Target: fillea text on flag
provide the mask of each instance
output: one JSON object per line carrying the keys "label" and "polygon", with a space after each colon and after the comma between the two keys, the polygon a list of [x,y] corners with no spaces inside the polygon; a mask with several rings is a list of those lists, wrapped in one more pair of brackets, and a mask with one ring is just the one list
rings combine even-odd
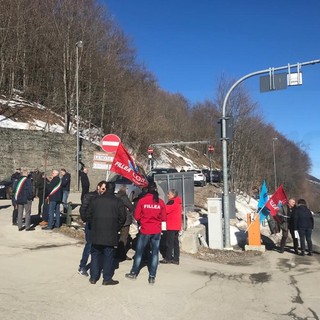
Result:
{"label": "fillea text on flag", "polygon": [[276,191],[270,198],[266,204],[266,206],[270,211],[271,216],[275,216],[280,207],[288,203],[288,199],[286,194],[284,190],[282,185],[280,185],[278,189]]}
{"label": "fillea text on flag", "polygon": [[119,174],[133,182],[135,185],[145,187],[149,184],[146,178],[140,173],[138,168],[135,163],[135,162],[129,153],[125,148],[121,142],[118,147],[112,164],[110,170]]}

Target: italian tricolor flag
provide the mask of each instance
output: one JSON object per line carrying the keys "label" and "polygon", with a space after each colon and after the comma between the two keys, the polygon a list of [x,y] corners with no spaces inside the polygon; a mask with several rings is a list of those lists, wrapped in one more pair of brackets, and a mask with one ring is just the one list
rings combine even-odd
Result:
{"label": "italian tricolor flag", "polygon": [[14,197],[17,201],[17,199],[22,189],[23,185],[27,178],[28,177],[22,177],[19,181],[17,185],[16,190],[14,196]]}

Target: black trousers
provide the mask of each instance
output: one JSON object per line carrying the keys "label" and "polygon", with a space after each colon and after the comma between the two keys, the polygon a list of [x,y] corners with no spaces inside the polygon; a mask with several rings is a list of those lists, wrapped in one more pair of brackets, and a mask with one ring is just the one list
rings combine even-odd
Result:
{"label": "black trousers", "polygon": [[305,240],[307,241],[308,249],[309,252],[312,253],[312,239],[311,241],[312,229],[310,228],[305,228],[303,229],[298,229],[299,237],[300,237],[300,241],[301,251],[304,252],[305,250]]}
{"label": "black trousers", "polygon": [[17,223],[18,214],[18,210],[17,207],[14,207],[12,215],[12,223],[15,224]]}
{"label": "black trousers", "polygon": [[179,262],[180,252],[179,241],[178,237],[179,235],[179,231],[173,230],[167,230],[166,235],[166,260],[170,261],[173,260]]}
{"label": "black trousers", "polygon": [[[288,229],[281,229],[282,233],[282,236],[280,245],[280,249],[283,251],[288,237],[289,231]],[[294,230],[292,229],[290,229],[290,233],[293,241],[294,251],[297,252],[298,250],[298,239],[294,237]]]}

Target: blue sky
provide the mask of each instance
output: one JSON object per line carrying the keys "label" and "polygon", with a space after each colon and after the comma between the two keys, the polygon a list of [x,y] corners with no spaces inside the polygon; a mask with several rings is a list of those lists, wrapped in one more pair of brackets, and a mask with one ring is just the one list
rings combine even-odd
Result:
{"label": "blue sky", "polygon": [[[110,12],[137,51],[137,60],[145,65],[156,77],[161,88],[170,92],[179,92],[193,103],[214,98],[218,81],[222,75],[236,80],[249,73],[274,67],[320,59],[320,0],[270,0],[266,1],[252,0],[157,0],[99,0],[109,8]],[[244,82],[254,101],[258,102],[268,123],[272,123],[277,130],[293,141],[302,143],[312,159],[312,174],[320,179],[320,123],[319,107],[320,101],[320,64],[302,67],[303,85],[268,93],[259,93],[259,77],[250,78]]]}

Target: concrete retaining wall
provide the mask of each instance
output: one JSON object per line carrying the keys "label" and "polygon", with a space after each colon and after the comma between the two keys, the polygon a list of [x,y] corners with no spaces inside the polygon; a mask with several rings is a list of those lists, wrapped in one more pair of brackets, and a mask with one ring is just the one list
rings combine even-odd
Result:
{"label": "concrete retaining wall", "polygon": [[[45,171],[48,175],[54,167],[57,169],[64,168],[71,174],[72,180],[71,186],[72,190],[76,190],[76,137],[68,134],[54,133],[39,131],[23,130],[0,128],[0,180],[10,177],[17,167],[32,169],[39,168],[40,171]],[[93,155],[94,151],[101,151],[100,147],[87,141],[83,141],[82,156],[82,161],[89,169],[89,177],[91,185],[91,189],[95,190],[95,185],[101,180],[106,179],[106,172],[103,170],[92,169]]]}

